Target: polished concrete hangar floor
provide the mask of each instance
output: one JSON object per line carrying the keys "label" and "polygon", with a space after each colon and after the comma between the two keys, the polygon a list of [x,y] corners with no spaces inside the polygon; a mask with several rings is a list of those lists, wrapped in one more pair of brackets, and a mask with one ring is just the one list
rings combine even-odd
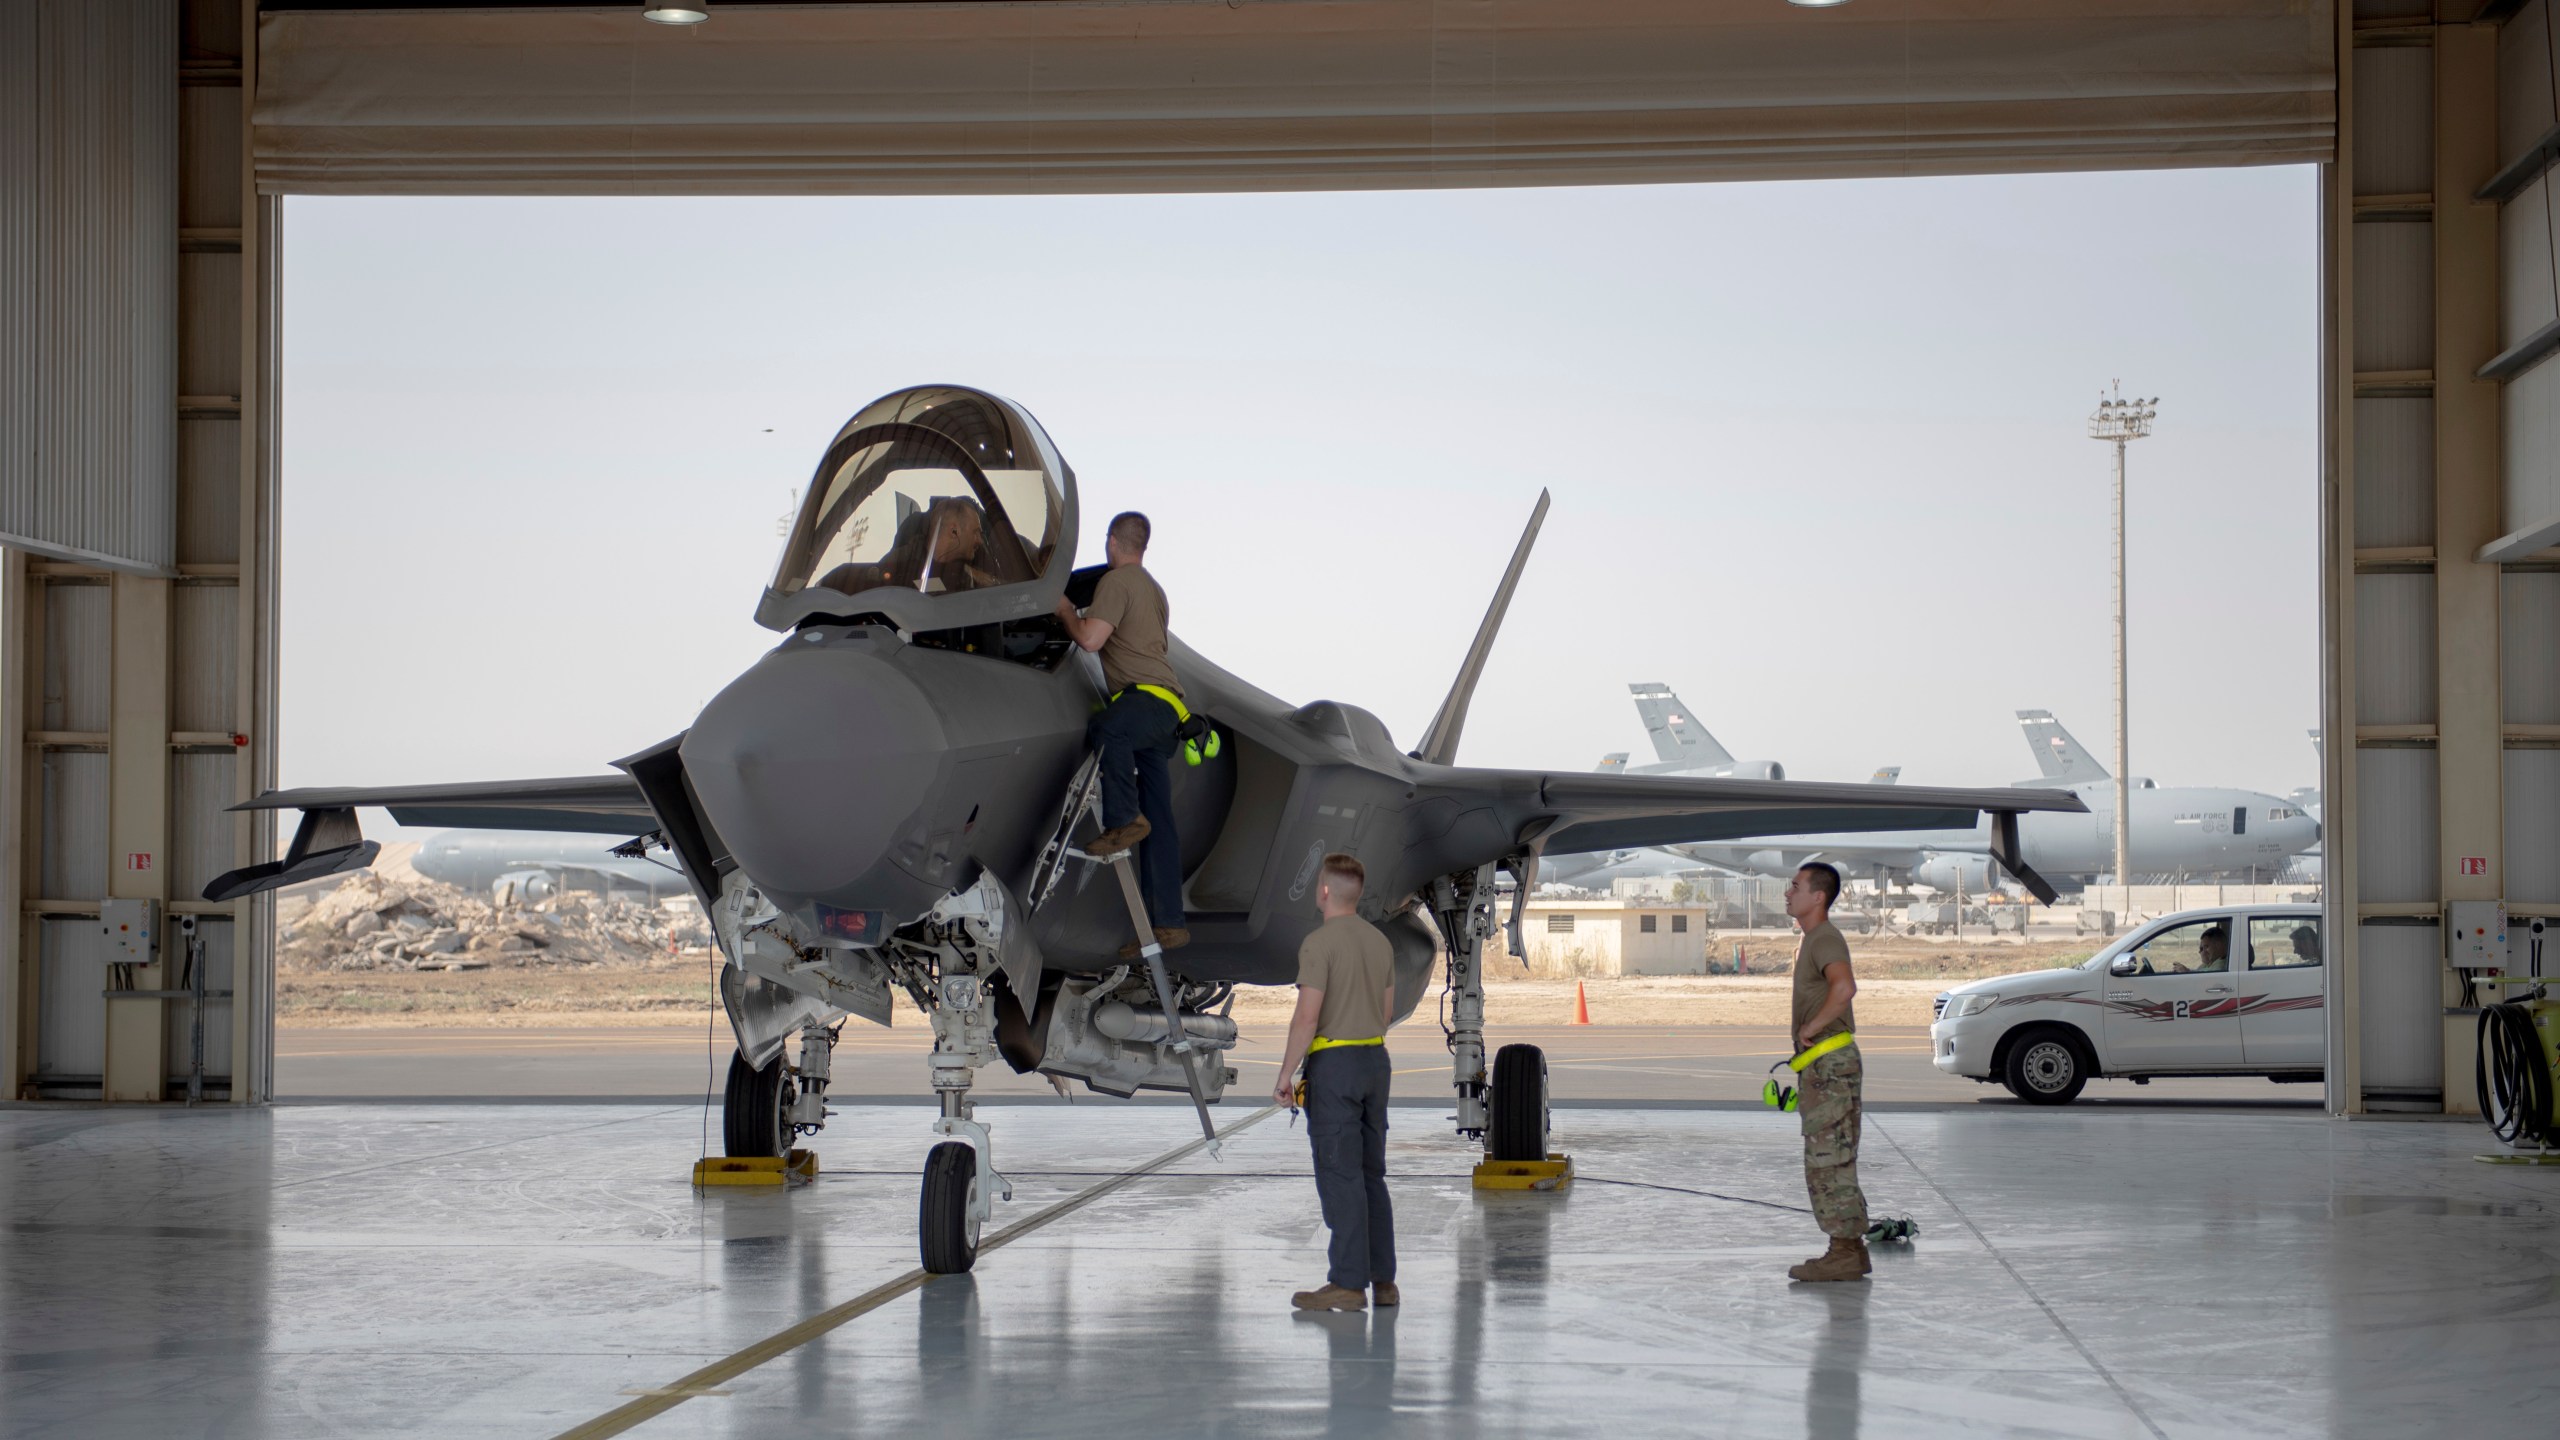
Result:
{"label": "polished concrete hangar floor", "polygon": [[[2049,1112],[1974,1106],[1872,1113],[1864,1174],[1877,1207],[1917,1217],[1917,1243],[1881,1251],[1869,1284],[1791,1287],[1781,1268],[1815,1248],[1805,1216],[1740,1200],[1799,1202],[1792,1121],[1744,1110],[1560,1110],[1558,1132],[1588,1178],[1562,1196],[1476,1194],[1437,1107],[1398,1109],[1393,1151],[1407,1302],[1400,1313],[1300,1317],[1285,1298],[1322,1269],[1303,1132],[1272,1116],[1236,1134],[1222,1163],[1194,1153],[1100,1194],[981,1259],[976,1275],[909,1284],[923,1109],[853,1109],[822,1138],[827,1174],[807,1189],[694,1194],[684,1176],[703,1134],[699,1109],[634,1106],[364,1104],[217,1113],[0,1110],[5,1267],[0,1269],[0,1435],[31,1436],[552,1436],[620,1411],[632,1435],[1056,1436],[2049,1435],[2064,1436],[2550,1434],[2560,1372],[2560,1173],[2477,1165],[2477,1125],[2334,1121],[2297,1111]],[[1197,1138],[1184,1108],[988,1106],[1018,1196],[996,1223],[1013,1224]]]}

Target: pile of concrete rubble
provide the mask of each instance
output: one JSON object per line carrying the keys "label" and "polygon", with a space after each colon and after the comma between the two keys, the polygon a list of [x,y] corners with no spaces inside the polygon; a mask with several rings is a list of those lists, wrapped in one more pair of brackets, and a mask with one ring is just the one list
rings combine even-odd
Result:
{"label": "pile of concrete rubble", "polygon": [[503,909],[460,888],[421,879],[358,873],[298,910],[288,904],[279,928],[280,962],[288,967],[323,970],[456,970],[543,965],[638,965],[708,946],[709,930],[698,910],[688,905],[654,905],[644,900],[575,892]]}

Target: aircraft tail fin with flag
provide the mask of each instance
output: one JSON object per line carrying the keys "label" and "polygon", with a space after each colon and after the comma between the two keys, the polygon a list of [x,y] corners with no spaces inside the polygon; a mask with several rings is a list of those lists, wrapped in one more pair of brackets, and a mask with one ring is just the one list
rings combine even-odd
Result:
{"label": "aircraft tail fin with flag", "polygon": [[1873,774],[1869,783],[1883,785],[1897,784],[1902,771],[1902,766],[1881,766]]}
{"label": "aircraft tail fin with flag", "polygon": [[1604,755],[1595,767],[1595,772],[1625,774],[1628,768],[1629,752],[1611,752]]}
{"label": "aircraft tail fin with flag", "polygon": [[1630,684],[1630,691],[1661,762],[1684,769],[1732,764],[1734,758],[1703,727],[1691,712],[1667,686],[1657,681]]}
{"label": "aircraft tail fin with flag", "polygon": [[2052,783],[2073,784],[2109,779],[2111,773],[2083,748],[2047,710],[2023,710],[2016,712],[2024,737],[2035,756],[2044,780]]}
{"label": "aircraft tail fin with flag", "polygon": [[1411,757],[1429,763],[1453,766],[1468,707],[1550,504],[1550,493],[1542,489],[1532,514],[1449,693]]}

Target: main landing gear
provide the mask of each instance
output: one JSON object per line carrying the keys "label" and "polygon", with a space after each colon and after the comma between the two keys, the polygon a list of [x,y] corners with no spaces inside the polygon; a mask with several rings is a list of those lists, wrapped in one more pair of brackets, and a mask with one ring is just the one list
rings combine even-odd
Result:
{"label": "main landing gear", "polygon": [[1503,930],[1495,918],[1497,866],[1488,866],[1433,882],[1427,898],[1447,954],[1449,1003],[1448,1035],[1458,1134],[1485,1140],[1489,1159],[1504,1162],[1546,1161],[1551,1128],[1547,1066],[1539,1046],[1519,1044],[1502,1047],[1488,1077],[1484,1041],[1484,972],[1486,944]]}

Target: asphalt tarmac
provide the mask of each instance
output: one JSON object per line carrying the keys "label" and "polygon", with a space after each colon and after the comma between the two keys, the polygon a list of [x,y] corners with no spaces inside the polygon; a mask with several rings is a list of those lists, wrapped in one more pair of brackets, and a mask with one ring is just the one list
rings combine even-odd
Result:
{"label": "asphalt tarmac", "polygon": [[[725,1025],[701,1027],[597,1028],[288,1029],[277,1032],[276,1090],[282,1101],[407,1099],[698,1099],[721,1085],[732,1046]],[[1560,1104],[1755,1104],[1769,1066],[1788,1054],[1781,1027],[1553,1026],[1503,1028],[1488,1044],[1535,1043],[1547,1050],[1552,1098]],[[1930,1063],[1926,1028],[1909,1026],[1862,1029],[1869,1104],[2021,1106],[2002,1087],[1939,1074]],[[857,1023],[848,1026],[835,1051],[833,1095],[845,1103],[924,1103],[930,1034],[920,1023],[884,1031]],[[2320,1087],[2236,1078],[2092,1082],[2079,1105],[2170,1108],[2194,1105],[2318,1108]],[[1448,1066],[1440,1035],[1427,1025],[1402,1027],[1390,1037],[1399,1103],[1443,1104]],[[1234,1098],[1259,1097],[1272,1082],[1280,1036],[1248,1036],[1228,1058],[1239,1073]],[[1042,1075],[1017,1075],[1000,1063],[978,1071],[978,1099],[1056,1101],[1056,1091]],[[1076,1103],[1113,1104],[1076,1086]]]}

